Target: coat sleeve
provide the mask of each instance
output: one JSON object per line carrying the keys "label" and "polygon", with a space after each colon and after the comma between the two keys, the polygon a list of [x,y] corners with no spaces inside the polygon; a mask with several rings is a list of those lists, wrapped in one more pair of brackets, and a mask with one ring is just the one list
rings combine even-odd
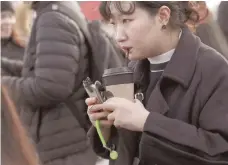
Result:
{"label": "coat sleeve", "polygon": [[[221,69],[213,68],[219,76],[216,83],[205,82],[201,88],[205,91],[211,91],[204,103],[198,118],[198,125],[197,127],[176,119],[169,118],[155,112],[150,112],[150,113],[145,123],[141,141],[142,145],[141,152],[145,160],[149,160],[152,154],[162,157],[172,164],[176,165],[189,164],[181,161],[187,161],[191,160],[193,165],[197,162],[201,165],[210,165],[216,162],[220,165],[228,164],[228,91],[228,75],[227,64]],[[208,88],[208,84],[212,84],[213,88]],[[208,70],[206,74],[212,74]],[[206,92],[201,92],[202,95]]]}
{"label": "coat sleeve", "polygon": [[12,60],[5,57],[2,57],[1,62],[1,67],[2,71],[6,73],[7,75],[20,77],[21,75],[23,65],[23,61],[19,60]]}
{"label": "coat sleeve", "polygon": [[14,77],[2,77],[2,84],[7,85],[14,92],[13,94],[17,96],[16,98],[35,108],[40,107],[47,107],[64,100],[73,92],[75,82],[75,78],[79,70],[79,60],[80,56],[79,47],[79,33],[75,28],[72,21],[66,17],[59,13],[55,12],[48,12],[39,17],[36,26],[36,59],[34,69],[34,77],[26,77],[22,78]]}

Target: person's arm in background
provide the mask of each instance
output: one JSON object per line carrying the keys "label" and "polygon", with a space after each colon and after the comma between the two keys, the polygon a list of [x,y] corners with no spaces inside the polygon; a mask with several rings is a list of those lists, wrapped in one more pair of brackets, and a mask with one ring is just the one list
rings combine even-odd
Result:
{"label": "person's arm in background", "polygon": [[36,25],[36,59],[34,69],[34,77],[21,78],[15,77],[6,76],[2,77],[2,83],[10,88],[17,99],[35,108],[40,107],[44,107],[52,105],[64,100],[73,93],[74,85],[76,80],[75,78],[79,70],[79,65],[80,51],[78,46],[80,40],[75,27],[72,22],[66,20],[67,18],[61,14],[54,12],[50,12],[42,15],[39,19]]}
{"label": "person's arm in background", "polygon": [[2,75],[4,75],[4,73],[8,75],[13,76],[20,77],[21,75],[23,65],[23,61],[19,60],[15,60],[9,59],[5,57],[2,57],[1,60],[1,67]]}

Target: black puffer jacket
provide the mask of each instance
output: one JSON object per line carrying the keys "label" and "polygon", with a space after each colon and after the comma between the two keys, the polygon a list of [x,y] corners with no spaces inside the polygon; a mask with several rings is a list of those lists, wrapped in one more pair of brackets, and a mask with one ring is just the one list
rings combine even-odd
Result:
{"label": "black puffer jacket", "polygon": [[10,39],[1,39],[1,58],[2,56],[1,65],[1,75],[7,75],[16,76],[20,76],[20,73],[22,69],[22,62],[24,54],[25,48],[14,40],[12,36]]}
{"label": "black puffer jacket", "polygon": [[[77,27],[77,23],[70,19],[66,16],[58,12],[58,2],[43,1],[45,2],[35,2],[33,6],[36,11],[38,16],[33,25],[31,36],[25,56],[21,78],[15,77],[2,77],[2,84],[7,86],[12,90],[12,94],[21,106],[20,116],[25,125],[29,130],[34,140],[37,145],[37,149],[43,164],[55,165],[59,164],[64,165],[78,164],[83,165],[90,165],[95,164],[96,157],[91,148],[86,137],[86,133],[65,103],[66,100],[73,100],[72,103],[78,108],[73,111],[79,111],[83,114],[86,114],[86,107],[84,101],[86,94],[82,87],[75,89],[75,83],[84,79],[88,74],[88,59],[87,55],[88,49],[85,43],[85,38],[82,33]],[[52,10],[43,13],[43,9],[51,5]],[[83,68],[79,68],[79,62],[82,64]],[[65,2],[74,5],[76,2]],[[79,11],[75,7],[75,12]]]}
{"label": "black puffer jacket", "polygon": [[23,59],[24,51],[24,47],[18,43],[16,42],[18,41],[13,41],[15,40],[11,37],[10,39],[1,39],[1,55],[2,57],[6,57],[10,59],[18,60],[22,60]]}

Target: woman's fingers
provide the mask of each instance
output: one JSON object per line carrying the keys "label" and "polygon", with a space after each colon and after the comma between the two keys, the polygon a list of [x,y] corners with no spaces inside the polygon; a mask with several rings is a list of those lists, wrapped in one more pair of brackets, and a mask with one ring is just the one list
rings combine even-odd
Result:
{"label": "woman's fingers", "polygon": [[87,113],[93,113],[101,110],[108,111],[113,111],[115,110],[117,106],[116,102],[112,102],[111,100],[106,102],[102,104],[97,104],[97,99],[95,98],[87,98],[86,101],[85,101],[88,106],[88,110],[89,112]]}
{"label": "woman's fingers", "polygon": [[88,106],[90,106],[96,104],[97,100],[95,97],[93,98],[87,98],[85,101]]}
{"label": "woman's fingers", "polygon": [[115,120],[115,111],[111,113],[107,116],[108,120],[113,121]]}
{"label": "woman's fingers", "polygon": [[89,115],[90,119],[94,126],[95,126],[95,122],[96,120],[100,120],[100,123],[101,127],[109,128],[113,125],[113,121],[111,121],[107,120],[107,115],[108,117],[109,112],[105,111],[101,112],[100,112],[92,114]]}
{"label": "woman's fingers", "polygon": [[116,108],[116,104],[108,103],[104,103],[102,104],[97,104],[90,107],[91,112],[92,111],[103,110],[111,112],[115,110]]}
{"label": "woman's fingers", "polygon": [[113,121],[104,120],[100,120],[100,122],[101,126],[105,127],[109,127],[108,128],[113,125]]}
{"label": "woman's fingers", "polygon": [[107,117],[109,113],[106,111],[101,111],[103,112],[99,112],[90,114],[90,118],[92,121],[101,120],[102,118],[106,118]]}
{"label": "woman's fingers", "polygon": [[101,111],[103,111],[103,110],[99,105],[101,104],[94,104],[90,106],[88,106],[88,110],[87,111],[88,115],[95,113],[97,113]]}

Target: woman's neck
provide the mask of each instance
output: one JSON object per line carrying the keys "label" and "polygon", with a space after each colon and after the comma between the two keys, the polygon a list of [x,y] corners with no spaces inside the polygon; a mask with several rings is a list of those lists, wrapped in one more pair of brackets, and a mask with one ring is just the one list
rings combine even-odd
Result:
{"label": "woman's neck", "polygon": [[181,29],[176,30],[171,32],[168,32],[164,33],[163,39],[162,39],[158,45],[159,50],[160,50],[158,54],[159,55],[163,54],[173,49],[175,49],[179,41],[181,33]]}

